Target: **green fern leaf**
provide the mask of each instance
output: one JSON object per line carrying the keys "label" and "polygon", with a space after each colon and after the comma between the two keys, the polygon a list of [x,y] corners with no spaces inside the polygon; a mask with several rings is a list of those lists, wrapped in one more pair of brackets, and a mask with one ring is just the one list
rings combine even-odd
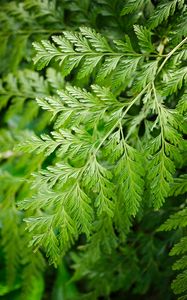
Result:
{"label": "green fern leaf", "polygon": [[135,1],[137,0],[128,0],[126,5],[124,7],[121,13],[121,15],[125,15],[136,11],[136,10],[140,9],[146,4],[147,4],[148,1],[147,0],[145,1],[141,0]]}
{"label": "green fern leaf", "polygon": [[170,216],[170,217],[164,224],[160,225],[162,226],[158,229],[162,231],[162,230],[169,231],[167,230],[177,229],[178,227],[182,228],[187,226],[186,215],[187,217],[187,210],[186,208],[182,210],[181,210],[175,214]]}
{"label": "green fern leaf", "polygon": [[166,20],[172,15],[175,13],[175,10],[177,6],[178,0],[174,0],[172,1],[167,1],[159,4],[153,14],[150,18],[148,23],[150,28],[152,29],[156,27],[160,24],[165,20]]}
{"label": "green fern leaf", "polygon": [[[175,294],[180,294],[184,292],[186,292],[187,288],[187,270],[183,271],[185,272],[180,273],[177,277],[172,283],[172,286],[171,284],[173,291],[174,289]],[[181,296],[179,299],[182,298]]]}
{"label": "green fern leaf", "polygon": [[139,45],[143,52],[148,52],[146,53],[155,52],[155,50],[151,40],[151,32],[147,29],[142,26],[134,25],[134,30],[137,36]]}
{"label": "green fern leaf", "polygon": [[176,92],[180,89],[182,88],[184,82],[185,85],[187,73],[187,69],[186,67],[182,67],[184,68],[179,69],[175,72],[172,72],[171,75],[168,76],[168,80],[165,82],[164,83],[163,91],[163,95],[170,95]]}

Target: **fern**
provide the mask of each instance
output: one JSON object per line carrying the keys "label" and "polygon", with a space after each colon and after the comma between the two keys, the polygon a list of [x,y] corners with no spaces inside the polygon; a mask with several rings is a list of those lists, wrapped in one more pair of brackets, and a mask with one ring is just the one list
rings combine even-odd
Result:
{"label": "fern", "polygon": [[164,1],[159,4],[157,8],[154,12],[152,16],[150,17],[149,22],[149,26],[151,29],[156,27],[161,23],[169,18],[170,15],[171,17],[174,13],[178,5],[179,9],[182,4],[183,6],[183,1],[174,0],[174,1]]}
{"label": "fern", "polygon": [[168,80],[164,83],[168,84],[163,89],[163,94],[167,94],[166,95],[174,93],[183,86],[183,80],[185,83],[186,79],[187,69],[184,67],[180,69],[173,73],[172,74],[171,76],[168,76]]}
{"label": "fern", "polygon": [[[141,54],[136,54],[132,48],[128,51],[127,45],[125,43],[121,53],[121,45],[118,46],[118,42],[115,42],[116,46],[116,50],[113,50],[105,38],[91,29],[84,27],[80,28],[80,33],[64,32],[64,37],[53,37],[54,44],[52,44],[47,41],[42,41],[41,44],[34,43],[34,46],[37,51],[34,61],[37,65],[39,69],[49,64],[52,59],[59,61],[62,66],[63,73],[66,77],[74,68],[79,67],[79,72],[76,76],[80,79],[90,75],[100,63],[104,66],[100,68],[98,75],[98,82],[102,82],[105,76],[112,74],[114,71],[115,85],[121,83],[121,74],[125,67],[129,68],[127,76],[130,77],[134,72],[141,57]],[[125,55],[134,56],[129,59],[125,59]],[[125,79],[125,73],[122,78]]]}
{"label": "fern", "polygon": [[123,15],[124,15],[134,12],[139,9],[143,7],[143,6],[149,2],[150,1],[146,1],[138,0],[139,1],[132,0],[128,0],[126,5],[124,7],[121,13]]}
{"label": "fern", "polygon": [[146,52],[154,52],[155,50],[151,40],[151,33],[148,29],[144,28],[141,26],[135,25],[134,28],[136,34],[138,39],[139,45],[142,50]]}
{"label": "fern", "polygon": [[[44,78],[40,76],[33,71],[29,70],[23,70],[18,72],[16,76],[10,73],[1,81],[0,94],[1,105],[1,109],[7,107],[6,115],[4,117],[5,122],[9,122],[13,116],[18,115],[20,119],[19,122],[19,126],[22,127],[26,126],[29,122],[38,115],[38,105],[32,100],[37,96],[42,96],[47,95],[58,87],[63,87],[63,81],[62,79],[58,81],[58,73],[54,70],[49,68],[47,75],[48,80],[44,82]],[[55,80],[55,86],[53,82],[54,82]]]}
{"label": "fern", "polygon": [[[182,257],[177,260],[173,265],[173,270],[176,270],[181,272],[177,275],[176,279],[174,279],[172,283],[172,287],[176,295],[177,294],[181,294],[185,293],[185,295],[183,295],[178,299],[183,299],[187,296],[186,291],[186,285],[185,283],[187,279],[186,272],[187,265],[186,262],[187,242],[187,237],[183,235],[180,239],[173,247],[170,252],[170,255],[181,255]],[[169,217],[169,218],[165,223],[160,226],[159,230],[165,230],[165,231],[180,229],[187,227],[186,218],[187,211],[186,207],[185,207]],[[182,175],[178,178],[176,178],[171,190],[171,195],[177,195],[184,194],[186,191],[186,185],[187,181],[186,179],[186,175]]]}
{"label": "fern", "polygon": [[[158,133],[156,137],[151,137],[150,141],[143,151],[148,154],[148,177],[154,206],[157,210],[162,205],[169,193],[175,170],[175,165],[180,159],[180,152],[183,148],[182,135],[175,130],[180,126],[176,111],[165,107],[161,96],[156,88],[158,75],[170,57],[185,43],[185,39],[166,55],[159,67],[157,60],[144,64],[137,72],[140,82],[135,83],[136,88],[141,92],[128,102],[114,97],[108,88],[103,88],[94,85],[91,92],[75,87],[70,86],[59,92],[59,98],[48,98],[37,101],[45,109],[51,111],[56,118],[56,127],[65,128],[56,132],[51,132],[52,136],[44,136],[40,139],[35,137],[28,142],[22,144],[21,149],[49,154],[55,151],[63,162],[49,167],[36,176],[36,186],[47,185],[57,191],[64,190],[62,197],[65,201],[63,205],[63,209],[67,215],[67,230],[71,227],[72,229],[64,247],[68,247],[77,234],[75,228],[79,229],[78,233],[84,232],[89,236],[92,231],[92,224],[90,216],[94,214],[94,205],[99,219],[105,213],[117,223],[119,231],[123,231],[125,226],[129,227],[129,220],[124,223],[119,221],[124,213],[129,218],[136,215],[141,204],[144,190],[144,178],[143,162],[140,152],[129,145],[123,132],[126,127],[125,121],[129,111],[142,97],[146,97],[146,93],[153,97],[150,110],[157,115],[155,122],[153,122],[151,132],[155,127]],[[53,39],[59,48],[48,42],[42,42],[42,46],[34,44],[37,51],[35,62],[41,67],[47,66],[51,59],[56,58],[62,63],[66,75],[75,68],[80,67],[81,73],[86,77],[87,71],[84,66],[87,62],[88,56],[92,58],[94,63],[90,70],[97,67],[96,52],[101,59],[107,55],[109,60],[113,53],[118,56],[118,52],[114,52],[106,39],[89,28],[81,28],[79,33],[65,32],[63,37],[54,37]],[[36,231],[37,235],[32,239],[35,246],[42,245],[55,264],[58,257],[58,246],[62,252],[60,244],[60,235],[56,237],[51,236],[63,226],[63,220],[59,221],[59,213],[63,215],[61,208],[57,209],[57,204],[52,204],[53,209],[45,217],[29,219],[30,229]],[[135,27],[140,47],[145,50],[145,45],[150,44],[150,32],[146,29]],[[77,189],[81,190],[76,196],[80,204],[77,208],[77,214],[83,217],[74,216],[74,211],[70,199],[74,199]],[[85,130],[85,137],[88,137],[88,145],[82,140],[81,133],[76,128],[84,126]],[[47,227],[52,228],[49,236],[41,232]],[[90,219],[90,227],[84,228],[83,223],[89,224]],[[110,160],[107,155],[112,151],[113,155]],[[82,194],[88,204],[83,204]],[[121,41],[115,45],[123,46]],[[126,54],[127,49],[123,55],[120,51],[120,57]],[[81,155],[80,149],[85,149]],[[53,241],[50,247],[50,237]],[[182,86],[177,84],[176,89]],[[85,210],[86,215],[81,214]],[[58,214],[58,222],[55,220]],[[129,61],[124,59],[125,64]],[[69,199],[68,205],[65,200]],[[130,55],[134,54],[132,49]],[[83,65],[80,63],[84,59]],[[167,91],[168,96],[171,91]],[[105,70],[107,66],[105,62]]]}
{"label": "fern", "polygon": [[[89,299],[130,297],[134,293],[151,299],[153,284],[156,299],[173,299],[168,286],[175,270],[179,272],[172,284],[173,291],[182,299],[186,299],[186,256],[187,246],[185,232],[186,224],[186,211],[185,194],[187,190],[184,171],[186,164],[186,59],[186,5],[183,0],[159,1],[110,0],[63,1],[24,0],[2,2],[1,20],[0,79],[0,175],[2,184],[0,188],[0,224],[2,270],[6,269],[7,285],[2,293],[0,284],[0,296],[27,300],[61,296],[65,299]],[[78,281],[84,279],[85,285],[77,284],[79,291],[69,291],[68,278],[48,265],[47,261],[57,267],[62,266],[62,258],[69,271],[73,260],[75,271],[73,280]],[[43,285],[57,273],[52,292]],[[180,255],[171,272],[170,266],[174,259],[167,255],[172,244],[171,256]],[[35,51],[33,62],[40,73],[33,71],[32,57]],[[163,219],[168,218],[170,211],[175,213],[161,226]],[[158,227],[168,233],[156,232]]]}

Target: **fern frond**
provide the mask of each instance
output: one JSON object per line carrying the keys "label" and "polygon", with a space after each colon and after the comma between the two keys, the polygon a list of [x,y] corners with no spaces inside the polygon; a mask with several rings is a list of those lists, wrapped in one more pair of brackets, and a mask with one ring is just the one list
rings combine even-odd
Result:
{"label": "fern frond", "polygon": [[134,149],[128,145],[124,143],[124,153],[117,163],[116,170],[116,175],[119,182],[120,197],[123,197],[123,203],[121,209],[123,209],[126,213],[130,215],[135,216],[140,206],[144,189],[144,179],[143,181],[144,174],[144,170],[142,166],[142,162],[141,155]]}
{"label": "fern frond", "polygon": [[187,237],[182,237],[180,241],[176,244],[174,246],[170,252],[170,255],[175,255],[184,254],[187,250]]}
{"label": "fern frond", "polygon": [[[172,32],[172,38],[174,39],[178,39],[178,40],[182,37],[187,35],[187,15],[186,4],[184,4],[182,12],[177,20],[177,22],[175,22],[174,27],[174,32]],[[183,6],[183,3],[182,4]]]}
{"label": "fern frond", "polygon": [[52,90],[49,82],[45,81],[43,77],[38,75],[36,72],[30,70],[24,69],[26,70],[19,71],[15,77],[13,74],[8,74],[1,82],[0,87],[0,91],[1,109],[7,106],[7,110],[4,118],[7,122],[12,119],[13,116],[18,115],[20,119],[20,127],[26,124],[35,117],[38,113],[38,107],[33,100],[37,97],[48,95]]}
{"label": "fern frond", "polygon": [[175,214],[170,216],[170,217],[164,224],[163,223],[159,229],[159,230],[163,231],[162,230],[168,231],[173,229],[177,229],[178,227],[182,228],[187,226],[187,209],[186,208],[182,210],[181,210]]}
{"label": "fern frond", "polygon": [[187,91],[184,91],[184,93],[179,101],[177,105],[177,108],[180,113],[183,114],[187,112]]}
{"label": "fern frond", "polygon": [[128,0],[121,13],[121,15],[124,15],[135,12],[136,11],[139,9],[140,9],[148,3],[150,1],[145,0],[147,1],[139,0]]}
{"label": "fern frond", "polygon": [[[101,68],[98,74],[98,81],[102,81],[107,75],[111,74],[118,64],[121,72],[131,64],[132,71],[128,70],[129,75],[134,72],[142,54],[135,53],[128,39],[126,44],[124,43],[125,48],[119,42],[115,41],[115,48],[113,49],[105,38],[94,30],[86,27],[80,27],[80,33],[64,32],[64,37],[53,37],[54,44],[44,41],[40,44],[34,44],[37,53],[34,59],[35,64],[37,64],[39,68],[43,68],[53,59],[59,61],[62,66],[64,75],[68,75],[72,70],[78,67],[79,68],[78,77],[79,79],[89,75],[101,64]],[[127,55],[127,50],[129,56],[133,57],[129,59],[125,58]],[[125,73],[123,77],[125,78]]]}
{"label": "fern frond", "polygon": [[[174,281],[173,281],[171,286],[175,293],[175,294],[179,294],[183,293],[187,291],[187,270],[185,270],[185,271],[179,274]],[[183,298],[187,296],[183,296],[178,299],[184,299],[186,298]]]}
{"label": "fern frond", "polygon": [[[7,207],[6,209],[2,210],[1,216],[2,222],[3,220],[3,225],[1,233],[2,235],[2,246],[4,250],[6,263],[7,273],[6,275],[8,284],[11,285],[15,282],[17,270],[20,262],[21,240],[20,238],[19,227],[20,220],[18,211],[15,210],[15,206],[13,209]],[[6,217],[8,216],[9,218],[9,222],[6,222]],[[16,249],[12,252],[12,248],[13,250],[16,244]],[[10,232],[11,230],[12,234],[10,236]]]}
{"label": "fern frond", "polygon": [[[24,247],[25,251],[22,255],[22,261],[21,261],[23,268],[22,274],[21,274],[23,282],[22,288],[22,292],[20,298],[23,299],[31,299],[32,296],[33,298],[35,293],[36,287],[36,282],[41,282],[41,293],[42,295],[44,289],[43,276],[46,265],[43,255],[38,251],[34,253],[32,248],[28,246],[29,240],[27,237],[24,241],[23,247]],[[37,289],[37,294],[38,292],[38,287]]]}
{"label": "fern frond", "polygon": [[167,75],[169,75],[167,81],[164,82],[163,93],[163,95],[170,95],[176,92],[180,89],[182,88],[183,84],[185,84],[187,75],[187,68],[185,67],[183,67],[174,72],[170,72],[172,73]]}
{"label": "fern frond", "polygon": [[25,151],[26,152],[30,153],[34,151],[37,153],[43,153],[47,156],[48,156],[55,151],[55,149],[60,145],[49,136],[47,135],[42,135],[41,138],[38,137],[34,135],[28,135],[27,141],[20,142],[20,144],[14,149],[18,150],[20,149]]}
{"label": "fern frond", "polygon": [[[19,188],[21,184],[21,182],[12,176],[8,173],[3,173],[5,174],[1,174],[1,181],[3,185],[3,190],[2,188],[0,195],[2,199],[3,196],[3,200],[1,203],[1,211],[0,215],[2,224],[1,233],[1,245],[3,250],[6,263],[6,274],[8,285],[12,286],[15,282],[18,267],[20,264],[21,256],[20,258],[21,245],[21,241],[20,226],[21,218],[19,213],[15,205],[15,195]],[[11,250],[16,246],[15,252]],[[9,219],[9,222],[6,221],[7,215]],[[9,186],[11,181],[11,187]]]}
{"label": "fern frond", "polygon": [[[70,236],[64,247],[69,248],[73,240],[83,231],[87,236],[92,235],[93,229],[92,217],[96,212],[97,219],[106,215],[118,225],[120,234],[129,228],[132,216],[136,215],[141,205],[144,189],[144,178],[145,171],[143,167],[142,151],[130,146],[126,141],[131,137],[132,131],[124,135],[124,130],[129,130],[127,119],[129,111],[139,104],[142,98],[147,112],[136,122],[135,127],[151,112],[157,115],[150,129],[150,136],[155,128],[158,136],[151,136],[147,147],[148,157],[148,177],[150,184],[150,191],[154,206],[157,210],[163,203],[168,195],[175,171],[175,165],[180,159],[180,152],[183,148],[182,134],[176,130],[183,131],[182,123],[183,117],[178,115],[176,110],[169,109],[164,106],[162,97],[157,90],[157,76],[169,58],[179,48],[178,44],[168,55],[158,68],[159,60],[153,60],[145,63],[137,72],[136,68],[142,57],[129,58],[128,62],[132,65],[132,69],[119,67],[122,62],[127,65],[127,58],[121,58],[112,72],[114,76],[118,71],[129,74],[122,78],[128,79],[135,72],[139,75],[140,83],[136,83],[135,88],[139,93],[128,101],[115,96],[107,87],[101,87],[93,84],[91,91],[68,85],[65,89],[58,92],[59,97],[53,97],[41,98],[38,102],[43,108],[52,112],[55,117],[55,126],[60,130],[52,132],[50,136],[42,136],[36,139],[35,147],[29,144],[28,148],[32,151],[48,153],[55,151],[56,155],[60,161],[53,166],[49,166],[44,170],[40,171],[35,177],[34,184],[35,188],[48,186],[53,192],[48,194],[48,199],[42,206],[47,215],[39,219],[35,218],[29,220],[29,228],[38,234],[38,240],[32,241],[34,245],[46,247],[50,237],[39,236],[45,226],[51,226],[52,234],[60,230],[61,223],[56,224],[56,217],[61,210],[59,206],[61,202],[70,224],[69,231],[72,227],[72,233],[68,231]],[[73,34],[66,31],[64,38],[58,38],[57,43],[63,43],[63,49],[67,42],[74,43],[75,56],[84,55],[91,49],[97,51],[96,47],[105,54],[109,52],[113,53],[107,41],[93,31],[83,28],[81,32]],[[49,254],[52,262],[57,254],[55,265],[60,257],[58,253],[62,236],[53,239],[54,244]],[[32,207],[31,201],[23,203],[23,208]],[[73,204],[76,198],[79,204],[75,212]],[[59,195],[52,200],[51,198],[54,191]],[[43,195],[38,193],[38,198],[43,199]],[[27,151],[27,143],[22,145]],[[146,98],[151,102],[149,107]],[[185,39],[179,44],[184,45]],[[125,221],[121,223],[122,215]],[[132,64],[136,60],[136,67]],[[33,208],[37,203],[33,201]],[[122,43],[117,44],[123,47]],[[64,56],[68,53],[64,51]]]}
{"label": "fern frond", "polygon": [[149,165],[151,171],[148,176],[150,181],[152,192],[153,190],[154,204],[155,208],[159,208],[162,204],[165,198],[168,194],[170,190],[170,185],[173,181],[173,176],[175,169],[174,161],[177,162],[180,157],[180,152],[183,146],[182,135],[177,132],[175,128],[176,124],[175,115],[175,111],[169,110],[164,107],[161,103],[159,103],[157,91],[156,92],[155,88],[153,84],[153,90],[155,101],[155,108],[157,112],[158,116],[155,122],[154,127],[160,126],[160,134],[152,141],[149,149],[151,155],[153,155]]}
{"label": "fern frond", "polygon": [[171,188],[170,195],[174,195],[176,196],[181,195],[187,192],[187,175],[185,174],[177,178],[175,178],[175,180]]}
{"label": "fern frond", "polygon": [[157,72],[158,66],[158,61],[154,60],[156,61],[151,61],[147,63],[144,63],[144,64],[142,68],[138,73],[137,71],[137,76],[138,76],[136,80],[135,90],[140,91],[148,84],[154,81]]}
{"label": "fern frond", "polygon": [[[123,59],[123,57],[116,67],[113,73],[112,80],[112,85],[113,83],[115,87],[119,85],[123,85],[126,87],[131,82],[137,68],[140,61],[141,57],[135,57],[131,58],[127,58]],[[143,79],[143,76],[142,77]]]}
{"label": "fern frond", "polygon": [[48,41],[46,40],[47,41],[43,40],[41,44],[39,43],[34,43],[33,45],[37,52],[37,54],[35,58],[34,59],[34,63],[37,63],[38,65],[38,69],[43,69],[41,68],[45,65],[47,66],[53,57],[61,57],[61,52],[53,45]]}
{"label": "fern frond", "polygon": [[151,188],[154,199],[154,207],[158,209],[159,208],[160,208],[168,195],[170,188],[170,184],[173,180],[172,174],[174,174],[175,170],[175,168],[173,162],[167,157],[163,151],[164,150],[160,150],[155,156],[151,162],[149,166],[149,167],[151,171],[149,177],[149,179],[151,183]]}
{"label": "fern frond", "polygon": [[[93,299],[110,297],[110,293],[120,290],[128,296],[128,290],[133,292],[149,293],[153,281],[158,283],[159,292],[156,296],[169,297],[161,286],[163,275],[171,275],[167,264],[166,253],[174,239],[183,232],[186,225],[186,210],[183,203],[186,190],[186,178],[182,173],[185,167],[186,101],[186,69],[185,65],[186,51],[184,34],[186,29],[180,29],[180,25],[185,26],[186,5],[183,0],[150,1],[118,0],[71,1],[26,0],[18,2],[3,1],[0,17],[0,41],[6,40],[0,50],[0,71],[7,74],[10,66],[16,71],[14,75],[3,76],[0,86],[1,113],[0,162],[0,177],[10,177],[11,181],[0,189],[3,257],[14,261],[10,270],[15,278],[16,271],[21,269],[19,279],[23,278],[22,298],[28,300],[35,299],[35,295],[31,293],[38,279],[43,284],[42,278],[45,265],[42,253],[46,253],[50,262],[57,266],[65,254],[69,263],[69,251],[75,243],[83,254],[79,260],[78,279],[85,275],[89,282],[86,289]],[[182,209],[168,219],[160,230],[178,229],[176,236],[168,233],[165,241],[159,234],[152,234],[160,223],[158,215],[152,208],[159,209],[168,196],[172,197],[160,212],[159,216],[167,214],[168,209],[176,210],[175,204],[180,202]],[[184,291],[186,265],[186,254],[175,263],[174,268],[182,273],[172,285],[176,291]],[[42,71],[42,76],[37,76],[35,72],[22,69],[30,66],[31,49],[30,44],[33,39],[36,52],[34,60],[39,69],[48,68]],[[185,235],[172,250],[170,255],[181,254],[187,252]],[[18,246],[11,258],[10,249],[16,242]],[[7,213],[13,219],[6,224]],[[9,224],[15,227],[10,235]],[[26,280],[30,282],[30,287],[25,287]],[[16,70],[19,63],[22,71]],[[39,106],[46,112],[40,113]],[[20,249],[25,252],[20,257]],[[27,222],[27,231],[23,230]],[[158,260],[158,269],[154,263]],[[132,255],[129,260],[129,250]],[[30,243],[31,248],[25,247]]]}
{"label": "fern frond", "polygon": [[134,25],[134,30],[138,39],[138,41],[139,45],[143,52],[149,52],[147,53],[154,52],[155,52],[155,50],[151,40],[151,33],[148,29],[143,27],[143,26]]}
{"label": "fern frond", "polygon": [[177,6],[180,2],[181,1],[175,0],[171,1],[167,1],[159,4],[150,18],[148,22],[149,28],[153,29],[163,22],[163,21],[168,19],[168,18],[174,14]]}
{"label": "fern frond", "polygon": [[[173,247],[170,252],[170,255],[182,255],[182,257],[175,262],[173,266],[173,270],[176,270],[181,271],[173,281],[171,286],[174,291],[175,294],[181,294],[185,292],[186,292],[186,290],[185,283],[187,279],[186,272],[187,266],[187,262],[186,255],[184,255],[187,251],[187,237],[183,236]],[[166,220],[166,222],[160,226],[159,230],[163,231],[164,230],[166,231],[179,228],[180,229],[186,227],[187,225],[186,219],[187,215],[187,211],[186,206],[185,208],[180,210],[176,213],[170,216],[168,220]],[[179,195],[185,193],[186,175],[181,175],[180,177],[176,178],[174,183],[172,186],[171,191],[171,195]],[[177,299],[185,299],[186,297],[186,293],[182,296]]]}

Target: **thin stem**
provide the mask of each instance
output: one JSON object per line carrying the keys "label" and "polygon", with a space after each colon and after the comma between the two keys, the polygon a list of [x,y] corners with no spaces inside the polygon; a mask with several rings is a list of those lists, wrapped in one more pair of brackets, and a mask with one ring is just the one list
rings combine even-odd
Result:
{"label": "thin stem", "polygon": [[158,75],[168,60],[173,54],[175,52],[187,41],[187,37],[185,38],[173,49],[169,53],[162,63],[157,71],[156,76]]}
{"label": "thin stem", "polygon": [[126,141],[124,136],[122,124],[120,119],[120,129],[122,140],[125,153],[126,157],[128,156],[126,146]]}
{"label": "thin stem", "polygon": [[[60,52],[54,55],[53,58],[56,57],[61,57],[74,56],[79,57],[94,56],[98,57],[100,56],[101,58],[107,56],[113,57],[111,56],[118,57],[119,55],[119,59],[123,57],[137,57],[141,58],[142,57],[146,57],[147,55],[145,54],[135,53],[111,52],[106,52],[90,51],[80,52],[74,51],[72,52],[67,52],[63,53]],[[165,55],[149,55],[149,57],[165,57]],[[59,51],[58,47],[57,50]]]}
{"label": "thin stem", "polygon": [[144,89],[134,98],[130,104],[122,114],[121,117],[114,125],[105,136],[100,143],[96,149],[94,153],[96,154],[102,145],[108,137],[119,124],[124,117],[127,113],[129,110],[134,104],[142,95],[146,90],[150,84],[149,82]]}
{"label": "thin stem", "polygon": [[159,103],[157,96],[155,86],[153,81],[152,86],[153,91],[156,104],[158,112],[158,114],[160,122],[161,133],[162,143],[162,150],[164,145],[165,140],[164,135],[164,126],[162,121],[162,117],[161,106]]}

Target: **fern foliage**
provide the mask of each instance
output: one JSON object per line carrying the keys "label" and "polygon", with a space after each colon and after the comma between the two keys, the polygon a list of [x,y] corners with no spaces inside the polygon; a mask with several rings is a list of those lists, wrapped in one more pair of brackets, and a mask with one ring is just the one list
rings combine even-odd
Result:
{"label": "fern foliage", "polygon": [[[177,259],[177,260],[173,265],[173,270],[180,272],[177,276],[176,279],[173,280],[172,285],[172,290],[173,288],[175,294],[183,294],[178,298],[181,299],[185,299],[187,295],[186,282],[187,278],[186,271],[187,264],[186,263],[187,239],[187,238],[184,234],[180,239],[173,247],[170,252],[170,255],[176,255],[181,257]],[[184,228],[187,226],[186,221],[186,208],[180,210],[176,213],[170,216],[170,217],[160,228],[160,230],[164,230],[166,231],[179,228],[180,229]]]}
{"label": "fern foliage", "polygon": [[[55,298],[60,293],[64,299],[98,299],[102,297],[131,297],[131,292],[150,298],[153,285],[158,299],[172,299],[169,289],[169,281],[173,274],[169,267],[174,260],[167,253],[172,244],[171,256],[178,255],[182,256],[173,265],[173,270],[180,271],[171,287],[181,300],[186,298],[187,267],[186,208],[185,197],[187,190],[185,169],[186,165],[187,75],[186,60],[187,56],[186,17],[187,7],[184,0],[158,1],[127,0],[61,1],[22,0],[18,1],[2,1],[3,10],[0,14],[1,27],[0,40],[4,41],[0,52],[0,117],[0,175],[2,183],[0,190],[0,231],[3,263],[6,271],[8,293],[18,290],[17,299],[42,299],[44,295],[44,272],[46,268],[57,274],[54,291],[49,293]],[[66,285],[58,291],[58,273],[48,266],[48,262],[59,269],[63,260],[67,264],[74,264],[73,282],[85,279],[86,287],[71,293]],[[164,279],[167,290],[162,287]],[[173,210],[178,212],[169,216]],[[34,294],[37,285],[38,293]]]}
{"label": "fern foliage", "polygon": [[[100,60],[104,59],[104,62],[100,65],[99,72],[103,73],[102,68],[109,70],[105,75],[106,79],[111,77],[111,73],[120,72],[122,77],[122,66],[128,66],[129,60],[126,56],[132,55],[133,72],[128,68],[126,72],[131,74],[123,73],[124,81],[130,79],[129,86],[138,91],[135,97],[131,96],[128,100],[115,96],[109,88],[93,84],[91,92],[70,85],[63,91],[58,91],[59,97],[38,99],[38,103],[43,109],[51,111],[56,118],[56,127],[60,129],[40,138],[32,137],[30,142],[26,141],[21,148],[48,154],[56,150],[56,154],[63,163],[56,163],[40,173],[39,177],[36,176],[36,183],[48,185],[57,191],[65,189],[62,199],[65,208],[67,199],[75,197],[67,186],[72,188],[80,204],[75,211],[78,215],[82,210],[87,211],[81,223],[81,218],[74,216],[74,207],[69,199],[66,210],[71,220],[76,219],[73,231],[75,235],[75,228],[81,228],[80,234],[84,227],[82,222],[89,223],[86,216],[90,221],[96,206],[96,214],[99,218],[106,213],[112,220],[118,224],[118,230],[122,231],[128,226],[128,222],[121,227],[122,215],[126,215],[127,219],[135,216],[141,204],[144,191],[144,182],[145,170],[143,166],[147,164],[147,178],[150,185],[150,193],[153,205],[157,210],[162,205],[169,193],[175,170],[175,166],[180,160],[180,153],[183,149],[183,137],[182,139],[184,117],[178,113],[176,109],[168,108],[164,103],[165,95],[169,97],[172,91],[168,88],[171,81],[172,90],[176,91],[181,88],[181,78],[179,83],[179,76],[168,78],[167,87],[164,92],[164,97],[158,81],[165,66],[175,52],[183,49],[186,39],[184,39],[162,58],[156,59],[144,64],[144,56],[140,53],[136,55],[128,38],[126,44],[121,41],[114,42],[119,52],[118,44],[120,48],[120,54],[113,51],[108,41],[93,30],[84,27],[80,29],[80,33],[65,32],[63,37],[54,37],[53,39],[58,46],[45,41],[40,44],[34,44],[37,53],[34,61],[41,67],[47,66],[52,59],[57,59],[61,65],[65,76],[76,67],[78,76],[92,75],[87,72],[95,71]],[[131,145],[132,128],[128,127],[128,120],[133,116],[128,112],[135,106],[140,105],[140,100],[144,102],[142,109],[146,111],[143,120],[150,114],[155,114],[155,120],[149,124],[149,138],[146,144],[142,144],[140,151],[136,145]],[[155,49],[151,43],[151,35],[149,31],[141,27],[135,27],[139,45],[142,49],[151,52]],[[54,213],[53,220],[48,216],[41,220],[41,226],[52,223],[53,231],[59,231]],[[31,230],[36,228],[40,233],[40,219],[36,219],[36,225],[31,226]],[[136,72],[133,61],[138,59],[140,64]],[[118,57],[118,61],[114,68],[110,66]],[[87,234],[91,234],[92,222],[90,229],[86,229]],[[87,205],[83,204],[83,194]],[[166,79],[161,77],[164,86]],[[137,130],[138,122],[133,130]],[[149,45],[147,49],[144,45]],[[133,73],[135,78],[133,83]],[[143,155],[147,159],[142,159]],[[70,236],[70,241],[74,238]],[[60,239],[56,244],[60,244]]]}

